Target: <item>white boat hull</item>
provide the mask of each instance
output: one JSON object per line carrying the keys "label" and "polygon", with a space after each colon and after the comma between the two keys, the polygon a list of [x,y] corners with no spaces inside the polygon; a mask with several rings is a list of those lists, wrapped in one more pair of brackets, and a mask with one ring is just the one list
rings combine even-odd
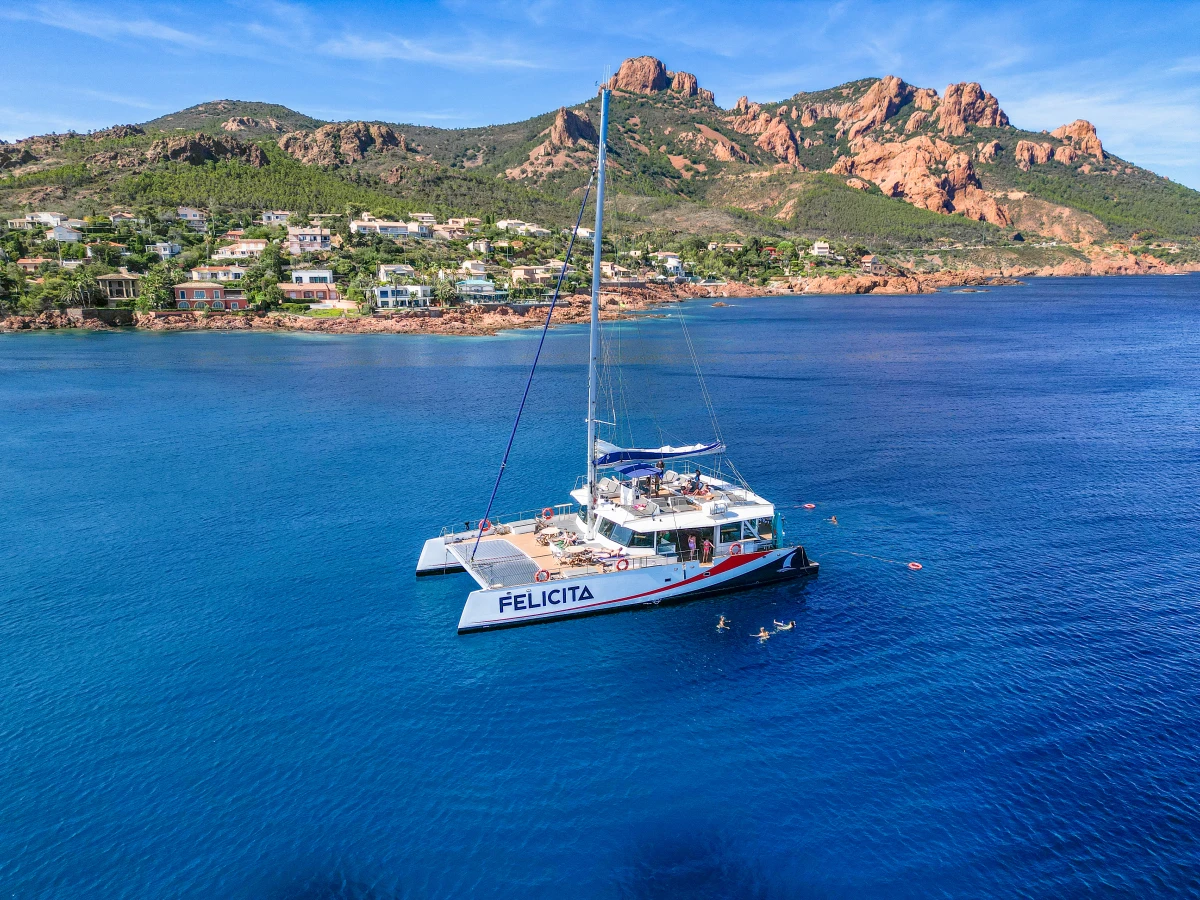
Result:
{"label": "white boat hull", "polygon": [[725,557],[708,568],[693,562],[652,566],[602,574],[597,573],[505,588],[476,590],[469,595],[458,626],[459,634],[614,611],[639,606],[681,602],[712,594],[817,574],[818,564],[809,561],[802,547],[790,547]]}

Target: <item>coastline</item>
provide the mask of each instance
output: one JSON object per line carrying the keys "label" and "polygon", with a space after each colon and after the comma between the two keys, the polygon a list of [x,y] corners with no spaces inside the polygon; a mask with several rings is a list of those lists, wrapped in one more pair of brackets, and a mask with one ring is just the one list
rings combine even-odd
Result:
{"label": "coastline", "polygon": [[[507,330],[537,327],[544,323],[545,307],[533,307],[523,313],[506,307],[491,311],[469,306],[440,310],[415,310],[386,315],[319,318],[274,311],[267,313],[215,313],[204,311],[166,310],[137,313],[124,309],[121,324],[110,324],[102,318],[82,315],[80,311],[48,311],[35,315],[9,315],[0,319],[0,333],[62,329],[176,331],[290,331],[341,334],[435,334],[455,336],[491,336]],[[901,295],[930,294],[949,288],[985,289],[990,286],[1022,285],[1021,277],[1075,277],[1121,275],[1170,275],[1200,272],[1200,266],[1149,265],[1127,257],[1114,259],[1110,266],[1061,266],[1048,270],[968,270],[906,275],[845,275],[796,277],[763,286],[734,282],[717,285],[675,284],[647,284],[623,287],[611,285],[601,292],[601,319],[609,320],[675,303],[701,299],[718,300],[783,295],[831,295],[854,294]],[[587,296],[576,294],[560,298],[553,317],[556,325],[584,323],[590,317]]]}

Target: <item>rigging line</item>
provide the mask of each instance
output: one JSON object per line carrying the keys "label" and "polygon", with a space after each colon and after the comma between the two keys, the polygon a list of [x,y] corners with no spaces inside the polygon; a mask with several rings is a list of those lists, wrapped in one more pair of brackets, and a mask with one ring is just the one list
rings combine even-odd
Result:
{"label": "rigging line", "polygon": [[713,405],[711,397],[707,388],[692,339],[686,325],[682,310],[678,315],[686,345],[689,351],[699,384],[703,401],[704,401],[709,414],[714,433],[714,437],[718,440],[723,440]]}
{"label": "rigging line", "polygon": [[471,560],[473,560],[483,534],[482,523],[488,520],[506,467],[522,414],[528,398],[532,383],[567,269],[596,175],[594,170],[588,183],[577,219],[555,287],[524,391],[487,507],[471,553]]}

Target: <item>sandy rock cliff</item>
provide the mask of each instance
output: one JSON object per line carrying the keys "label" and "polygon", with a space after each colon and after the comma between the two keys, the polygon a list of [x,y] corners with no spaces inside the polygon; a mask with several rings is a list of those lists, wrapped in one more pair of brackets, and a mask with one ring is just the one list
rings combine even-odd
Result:
{"label": "sandy rock cliff", "polygon": [[207,162],[236,159],[256,167],[267,165],[268,159],[265,152],[256,145],[248,145],[231,138],[218,139],[202,133],[156,140],[145,153],[148,162],[170,161],[199,165]]}
{"label": "sandy rock cliff", "polygon": [[369,124],[361,121],[355,122],[325,125],[312,132],[298,131],[283,135],[278,142],[278,146],[290,155],[305,164],[333,165],[343,161],[351,162],[363,160],[370,152],[386,153],[408,151],[408,145],[405,137],[386,125]]}

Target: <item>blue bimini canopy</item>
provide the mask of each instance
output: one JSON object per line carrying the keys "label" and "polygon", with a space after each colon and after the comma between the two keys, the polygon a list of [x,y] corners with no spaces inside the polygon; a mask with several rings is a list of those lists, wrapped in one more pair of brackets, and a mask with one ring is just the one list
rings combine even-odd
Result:
{"label": "blue bimini canopy", "polygon": [[707,444],[696,444],[677,447],[668,445],[657,448],[622,448],[605,441],[596,440],[597,455],[594,465],[601,466],[609,466],[624,462],[651,461],[664,460],[720,453],[726,449],[724,443],[718,440]]}
{"label": "blue bimini canopy", "polygon": [[618,467],[616,471],[621,475],[631,479],[653,476],[661,476],[664,472],[655,466],[640,462]]}

